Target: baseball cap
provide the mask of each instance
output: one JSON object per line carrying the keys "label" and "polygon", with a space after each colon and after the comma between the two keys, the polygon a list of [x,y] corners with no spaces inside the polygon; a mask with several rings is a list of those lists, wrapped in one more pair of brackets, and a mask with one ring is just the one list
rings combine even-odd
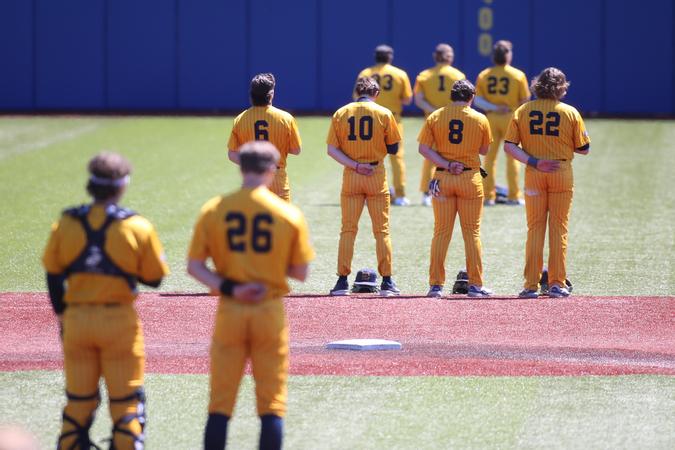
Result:
{"label": "baseball cap", "polygon": [[367,286],[377,286],[377,274],[373,269],[369,269],[365,268],[367,269],[362,269],[357,272],[354,284],[357,284]]}

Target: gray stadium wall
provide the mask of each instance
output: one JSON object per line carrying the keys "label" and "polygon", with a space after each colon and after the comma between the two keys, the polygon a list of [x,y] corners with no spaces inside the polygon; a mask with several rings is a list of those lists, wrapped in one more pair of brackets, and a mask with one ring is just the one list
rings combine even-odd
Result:
{"label": "gray stadium wall", "polygon": [[387,42],[395,48],[395,64],[405,69],[413,80],[417,73],[432,64],[431,53],[437,42],[448,42],[456,49],[456,65],[473,81],[480,70],[490,64],[489,51],[493,41],[504,38],[514,42],[514,63],[531,77],[546,66],[557,66],[566,72],[572,84],[567,101],[587,113],[627,115],[675,115],[673,28],[675,13],[672,0],[568,0],[556,2],[541,0],[299,0],[0,0],[0,111],[235,111],[247,106],[247,85],[252,74],[271,70],[278,77],[276,104],[296,112],[331,111],[348,101],[357,71],[371,64],[374,46]]}

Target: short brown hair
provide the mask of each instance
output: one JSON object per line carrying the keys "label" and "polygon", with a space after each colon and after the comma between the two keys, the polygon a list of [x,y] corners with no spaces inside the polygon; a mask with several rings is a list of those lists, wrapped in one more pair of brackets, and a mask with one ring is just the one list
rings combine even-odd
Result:
{"label": "short brown hair", "polygon": [[507,63],[507,55],[512,52],[513,46],[510,41],[502,40],[497,41],[493,47],[492,59],[495,64],[499,65],[503,65]]}
{"label": "short brown hair", "polygon": [[261,106],[270,105],[272,98],[271,91],[273,91],[276,83],[274,75],[271,73],[260,73],[253,77],[250,84],[250,91],[251,101],[254,106]]}
{"label": "short brown hair", "polygon": [[459,80],[454,83],[451,89],[451,101],[468,102],[475,94],[475,87],[469,80],[463,79],[464,80]]}
{"label": "short brown hair", "polygon": [[393,48],[387,45],[378,45],[375,50],[375,62],[380,63],[391,63],[393,60],[393,56],[394,52]]}
{"label": "short brown hair", "polygon": [[276,168],[280,158],[279,152],[273,144],[267,141],[250,141],[242,146],[239,151],[240,155],[240,164],[242,173],[247,173],[262,174],[268,171]]}
{"label": "short brown hair", "polygon": [[379,93],[380,89],[379,85],[375,79],[368,77],[361,77],[356,81],[355,91],[358,96],[367,96],[374,97]]}
{"label": "short brown hair", "polygon": [[119,194],[119,193],[128,182],[128,177],[131,173],[132,167],[128,160],[121,155],[117,153],[103,151],[92,158],[88,164],[88,169],[90,176],[87,185],[87,192],[97,201],[105,201]]}
{"label": "short brown hair", "polygon": [[560,70],[554,67],[550,67],[545,69],[537,76],[532,80],[531,89],[533,91],[537,98],[558,100],[562,98],[566,95],[568,88],[570,84],[567,80],[565,74]]}
{"label": "short brown hair", "polygon": [[448,44],[444,43],[441,43],[436,46],[434,53],[434,60],[439,63],[446,63],[450,64],[454,58],[454,51],[452,47]]}

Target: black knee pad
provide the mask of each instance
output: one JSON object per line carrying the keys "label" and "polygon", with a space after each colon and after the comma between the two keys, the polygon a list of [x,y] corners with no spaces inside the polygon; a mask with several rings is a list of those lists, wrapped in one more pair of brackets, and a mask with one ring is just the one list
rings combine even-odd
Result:
{"label": "black knee pad", "polygon": [[[61,434],[58,439],[57,450],[66,450],[99,448],[91,442],[89,435],[89,431],[94,420],[96,409],[100,403],[100,394],[97,390],[94,394],[87,396],[82,396],[73,394],[66,391],[66,396],[70,402],[76,402],[80,401],[84,402],[95,401],[97,402],[90,415],[82,425],[75,419],[64,412],[62,417],[64,423],[68,423],[72,425],[74,429],[70,431]],[[62,441],[71,436],[76,436],[74,443],[67,448],[63,447]]]}
{"label": "black knee pad", "polygon": [[[123,434],[133,438],[136,450],[144,448],[144,440],[145,436],[143,431],[146,423],[145,408],[146,398],[143,386],[139,387],[136,391],[126,397],[116,398],[109,398],[110,403],[136,403],[136,412],[133,414],[126,414],[114,422],[113,426],[110,450],[115,450],[114,442],[115,434]],[[126,426],[135,419],[139,421],[141,432],[138,436],[126,427]]]}

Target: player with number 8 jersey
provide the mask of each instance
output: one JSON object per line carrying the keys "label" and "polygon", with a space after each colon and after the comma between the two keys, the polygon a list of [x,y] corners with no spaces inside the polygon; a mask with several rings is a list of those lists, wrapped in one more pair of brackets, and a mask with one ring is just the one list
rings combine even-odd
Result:
{"label": "player with number 8 jersey", "polygon": [[276,81],[272,73],[260,73],[253,78],[250,85],[250,98],[253,106],[240,114],[235,118],[228,144],[228,157],[234,164],[239,164],[238,150],[244,144],[250,141],[269,141],[278,149],[280,157],[275,177],[270,190],[288,202],[291,202],[290,187],[286,170],[287,158],[288,154],[299,155],[301,151],[301,142],[296,121],[292,115],[287,112],[272,106]]}
{"label": "player with number 8 jersey", "polygon": [[430,185],[433,189],[434,233],[431,245],[429,277],[430,288],[428,297],[441,297],[445,278],[445,270],[444,265],[453,230],[455,217],[459,215],[464,242],[469,285],[468,296],[473,297],[484,297],[490,295],[490,291],[483,287],[482,264],[482,249],[480,237],[480,227],[483,204],[483,189],[479,154],[485,155],[492,140],[489,124],[485,116],[470,107],[475,94],[474,86],[468,80],[459,80],[452,85],[451,96],[452,103],[445,107],[434,112],[427,118],[418,138],[420,153],[436,167],[435,174]]}

